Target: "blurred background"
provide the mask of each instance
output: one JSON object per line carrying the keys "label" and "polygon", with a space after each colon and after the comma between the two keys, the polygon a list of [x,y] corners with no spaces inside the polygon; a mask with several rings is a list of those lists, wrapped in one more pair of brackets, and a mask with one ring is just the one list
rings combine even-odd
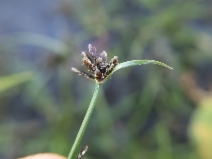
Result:
{"label": "blurred background", "polygon": [[95,0],[21,0],[17,1],[7,0],[0,0],[0,159],[12,159],[42,152],[52,152],[67,156],[74,141],[93,94],[95,83],[72,72],[69,68],[74,67],[86,70],[82,65],[81,51],[88,51],[88,44],[95,46],[99,52],[105,50],[108,54],[109,59],[116,55],[120,62],[137,59],[146,59],[162,61],[175,69],[169,70],[163,67],[155,65],[147,65],[137,66],[118,71],[102,86],[93,114],[80,147],[89,146],[89,150],[86,155],[86,159],[212,159],[212,40],[212,0],[125,0],[117,1]]}

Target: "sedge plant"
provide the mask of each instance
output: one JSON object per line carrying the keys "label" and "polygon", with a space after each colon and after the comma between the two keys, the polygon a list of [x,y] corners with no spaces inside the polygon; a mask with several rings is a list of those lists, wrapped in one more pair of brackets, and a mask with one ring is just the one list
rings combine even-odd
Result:
{"label": "sedge plant", "polygon": [[[118,58],[119,57],[115,56],[108,62],[107,61],[107,53],[104,51],[100,53],[97,52],[96,48],[90,44],[88,45],[89,53],[83,52],[82,53],[83,58],[82,59],[83,63],[87,68],[90,73],[90,74],[87,73],[79,70],[75,68],[72,68],[72,70],[80,75],[92,80],[96,82],[96,84],[92,99],[86,113],[83,121],[79,130],[76,138],[69,154],[68,159],[75,159],[76,157],[76,150],[77,150],[79,146],[87,126],[93,111],[100,87],[103,83],[104,83],[110,78],[113,73],[120,69],[132,66],[147,64],[155,64],[163,66],[169,69],[174,69],[161,62],[153,60],[137,60],[127,61],[122,63],[118,63]],[[84,154],[87,150],[87,145],[86,148],[83,150],[81,152],[78,156],[77,159],[81,159]]]}

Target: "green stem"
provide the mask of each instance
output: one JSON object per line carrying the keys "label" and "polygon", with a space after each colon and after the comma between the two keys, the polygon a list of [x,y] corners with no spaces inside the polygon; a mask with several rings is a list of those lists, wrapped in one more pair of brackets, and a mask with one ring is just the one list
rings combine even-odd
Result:
{"label": "green stem", "polygon": [[97,97],[99,90],[99,84],[96,84],[95,90],[89,106],[83,121],[80,128],[74,143],[68,157],[68,159],[74,159],[76,153],[76,149],[78,148],[80,143],[85,131],[90,118],[93,111],[94,107]]}

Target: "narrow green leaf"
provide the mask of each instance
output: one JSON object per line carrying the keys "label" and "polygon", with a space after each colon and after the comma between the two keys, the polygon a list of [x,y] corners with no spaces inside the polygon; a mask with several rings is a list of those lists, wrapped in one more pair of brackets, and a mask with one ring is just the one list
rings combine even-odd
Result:
{"label": "narrow green leaf", "polygon": [[25,82],[30,81],[28,80],[32,79],[33,75],[33,72],[31,71],[26,71],[28,72],[23,72],[11,75],[0,77],[0,93],[9,89]]}
{"label": "narrow green leaf", "polygon": [[25,44],[29,45],[33,45],[35,46],[44,48],[51,51],[50,53],[55,53],[61,55],[66,56],[67,48],[66,44],[61,41],[57,40],[53,38],[51,38],[47,36],[40,34],[28,32],[18,32],[16,33],[3,36],[0,37],[0,44],[2,44],[2,46],[9,46],[11,47],[11,41],[13,45],[12,46],[21,45],[25,45]]}
{"label": "narrow green leaf", "polygon": [[173,68],[161,62],[153,60],[131,60],[133,61],[129,61],[121,63],[116,66],[111,73],[105,80],[100,83],[101,84],[107,81],[114,72],[120,69],[132,66],[147,64],[154,64],[163,66],[169,69],[173,69]]}
{"label": "narrow green leaf", "polygon": [[112,73],[113,73],[118,70],[124,68],[132,66],[140,65],[145,64],[155,64],[163,66],[170,69],[174,69],[169,66],[161,62],[153,60],[131,60],[133,61],[129,61],[118,64],[113,70]]}

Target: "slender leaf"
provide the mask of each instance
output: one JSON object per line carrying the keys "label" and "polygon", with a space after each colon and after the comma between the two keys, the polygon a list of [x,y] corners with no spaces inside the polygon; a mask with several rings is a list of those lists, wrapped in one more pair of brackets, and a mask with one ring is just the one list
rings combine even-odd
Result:
{"label": "slender leaf", "polygon": [[9,89],[25,82],[29,81],[33,76],[33,72],[29,71],[25,72],[15,74],[2,77],[0,77],[0,93]]}
{"label": "slender leaf", "polygon": [[2,46],[9,45],[11,48],[11,41],[15,47],[17,45],[22,45],[26,44],[30,45],[44,48],[51,51],[51,53],[55,53],[57,54],[64,55],[65,57],[68,48],[67,48],[66,44],[61,41],[57,40],[41,34],[26,32],[17,32],[19,33],[10,34],[12,35],[7,35],[0,37],[0,44],[2,44]]}
{"label": "slender leaf", "polygon": [[113,73],[118,70],[124,68],[132,66],[147,64],[154,64],[163,66],[169,69],[173,69],[173,68],[161,62],[153,60],[131,60],[133,61],[129,61],[118,64],[113,70],[110,75],[110,76],[108,76],[105,80],[101,82],[101,84],[107,81]]}
{"label": "slender leaf", "polygon": [[169,66],[161,62],[153,60],[131,60],[133,61],[129,61],[121,63],[115,67],[113,71],[111,72],[113,73],[118,70],[124,68],[132,66],[140,65],[145,64],[155,64],[163,66],[170,69],[174,69]]}

